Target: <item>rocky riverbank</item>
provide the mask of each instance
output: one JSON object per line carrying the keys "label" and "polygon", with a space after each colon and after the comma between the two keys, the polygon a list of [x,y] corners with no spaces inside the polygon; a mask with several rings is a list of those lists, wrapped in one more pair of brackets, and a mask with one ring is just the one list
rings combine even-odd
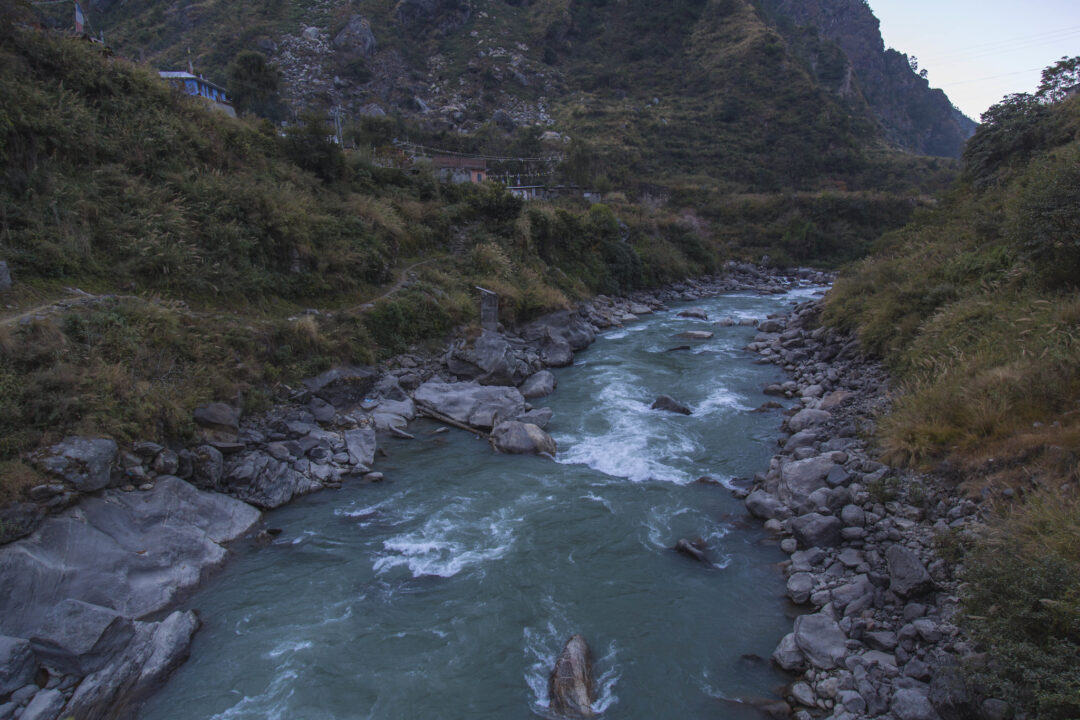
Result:
{"label": "rocky riverbank", "polygon": [[928,720],[970,718],[998,720],[1012,716],[1012,709],[994,698],[977,698],[968,692],[958,667],[979,657],[956,624],[959,603],[954,568],[935,554],[937,540],[981,522],[977,504],[955,496],[932,477],[888,467],[872,459],[867,443],[876,417],[888,406],[888,378],[882,367],[859,355],[856,341],[816,325],[820,304],[812,302],[797,306],[791,314],[764,322],[748,350],[786,369],[792,379],[765,392],[798,400],[784,421],[780,450],[767,471],[756,476],[745,497],[748,510],[782,538],[780,545],[791,557],[785,565],[788,598],[809,612],[796,618],[793,631],[781,640],[771,659],[799,677],[786,689],[789,706],[776,712],[798,718]]}
{"label": "rocky riverbank", "polygon": [[351,482],[379,483],[378,458],[387,444],[409,440],[408,421],[421,414],[489,438],[498,452],[552,454],[557,450],[544,429],[551,411],[531,404],[554,390],[554,376],[544,368],[570,365],[574,352],[590,345],[599,330],[620,325],[671,304],[737,290],[779,293],[802,283],[825,280],[806,271],[801,278],[786,278],[735,265],[727,275],[618,299],[599,297],[573,310],[549,315],[517,331],[474,330],[463,334],[441,357],[402,356],[380,368],[342,367],[308,380],[279,405],[256,417],[242,417],[237,409],[219,403],[197,409],[194,419],[202,431],[202,441],[188,448],[143,442],[121,449],[110,439],[70,437],[33,458],[55,480],[32,490],[32,501],[4,510],[8,528],[24,538],[0,548],[0,576],[12,579],[0,600],[0,715],[24,718],[101,717],[128,714],[185,656],[199,620],[191,613],[176,613],[157,623],[144,619],[173,607],[227,559],[227,543],[257,528],[261,510],[278,507],[301,495]]}

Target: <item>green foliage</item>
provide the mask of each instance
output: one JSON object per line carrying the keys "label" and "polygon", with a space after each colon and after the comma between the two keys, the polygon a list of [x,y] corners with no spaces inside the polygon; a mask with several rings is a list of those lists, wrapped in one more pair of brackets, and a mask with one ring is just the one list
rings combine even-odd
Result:
{"label": "green foliage", "polygon": [[1041,80],[1036,96],[1047,102],[1059,102],[1065,98],[1068,92],[1080,88],[1080,56],[1069,57],[1065,56],[1053,65],[1046,68],[1042,71]]}
{"label": "green foliage", "polygon": [[226,70],[228,81],[228,90],[235,108],[242,112],[248,111],[275,120],[280,120],[284,114],[284,109],[280,102],[279,89],[282,73],[275,65],[271,64],[263,54],[254,51],[246,50],[238,53],[230,63]]}

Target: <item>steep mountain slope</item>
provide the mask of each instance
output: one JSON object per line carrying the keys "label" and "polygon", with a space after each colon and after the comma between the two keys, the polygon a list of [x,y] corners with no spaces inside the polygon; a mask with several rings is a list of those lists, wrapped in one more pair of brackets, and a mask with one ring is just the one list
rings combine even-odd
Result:
{"label": "steep mountain slope", "polygon": [[[119,50],[130,57],[143,57],[159,67],[182,67],[191,57],[196,67],[222,82],[229,59],[245,48],[266,53],[284,71],[286,97],[294,107],[342,107],[348,117],[387,113],[417,122],[417,131],[438,138],[494,128],[511,133],[519,125],[549,129],[586,142],[602,157],[594,173],[620,181],[705,175],[741,190],[817,189],[842,185],[853,189],[877,187],[889,159],[880,156],[888,139],[921,153],[956,154],[936,129],[916,123],[926,112],[908,107],[917,93],[892,98],[887,87],[877,105],[896,104],[896,132],[883,136],[857,89],[838,94],[836,84],[798,55],[799,44],[779,34],[747,0],[677,0],[660,4],[643,0],[541,0],[511,3],[504,0],[371,0],[344,3],[273,0],[239,5],[235,0],[212,0],[192,6],[98,2],[100,22]],[[907,78],[890,75],[892,85],[922,82],[907,69]]]}
{"label": "steep mountain slope", "polygon": [[[927,80],[914,72],[907,56],[891,48],[886,50],[880,33],[879,22],[864,0],[763,0],[762,7],[787,37],[804,46],[811,43],[804,37],[808,29],[840,47],[850,63],[844,71],[830,71],[840,82],[834,85],[841,94],[861,93],[884,129],[887,138],[898,146],[917,153],[958,158],[965,142],[974,131],[976,124],[951,105],[943,91],[930,88]],[[831,78],[818,74],[819,79],[827,83]],[[851,81],[851,73],[857,80],[856,88]],[[815,52],[810,59],[817,65]]]}

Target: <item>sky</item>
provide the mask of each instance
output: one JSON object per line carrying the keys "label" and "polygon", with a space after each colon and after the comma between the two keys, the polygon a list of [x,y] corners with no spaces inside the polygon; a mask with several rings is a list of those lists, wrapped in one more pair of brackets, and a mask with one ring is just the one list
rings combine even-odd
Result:
{"label": "sky", "polygon": [[885,45],[917,58],[920,69],[926,69],[931,87],[944,89],[951,102],[977,122],[984,111],[1008,94],[1035,91],[1039,83],[1042,69],[1065,56],[1080,56],[1080,0],[868,0],[879,21]]}

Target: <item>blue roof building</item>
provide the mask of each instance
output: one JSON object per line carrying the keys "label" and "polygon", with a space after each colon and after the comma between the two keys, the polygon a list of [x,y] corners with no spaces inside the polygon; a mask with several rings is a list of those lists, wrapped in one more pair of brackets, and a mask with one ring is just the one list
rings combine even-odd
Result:
{"label": "blue roof building", "polygon": [[225,89],[205,79],[201,76],[197,76],[189,72],[179,71],[160,71],[159,75],[175,88],[189,95],[201,97],[207,100],[213,108],[224,112],[231,117],[236,117],[236,112],[227,96]]}

